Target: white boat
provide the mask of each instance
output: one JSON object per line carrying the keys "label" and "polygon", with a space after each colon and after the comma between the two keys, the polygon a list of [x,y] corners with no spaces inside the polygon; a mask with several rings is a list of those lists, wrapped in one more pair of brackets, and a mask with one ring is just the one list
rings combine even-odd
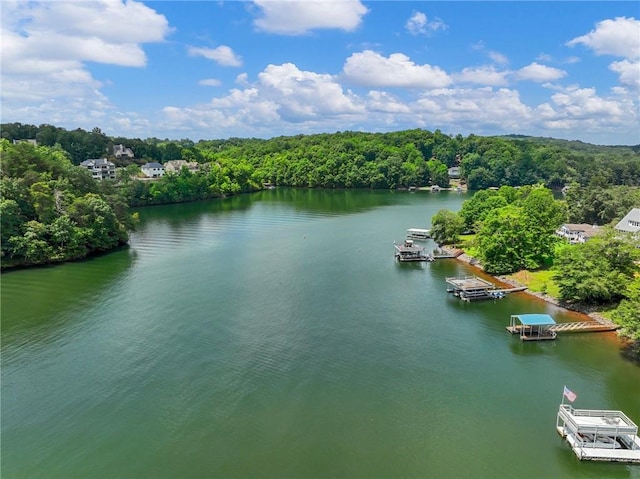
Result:
{"label": "white boat", "polygon": [[583,446],[587,447],[611,449],[619,449],[623,447],[612,437],[607,436],[603,435],[597,435],[591,434],[579,433],[578,438],[579,442],[581,442]]}
{"label": "white boat", "polygon": [[428,239],[431,237],[430,230],[428,229],[410,228],[411,229],[407,229],[407,238],[412,239],[417,239],[421,240]]}

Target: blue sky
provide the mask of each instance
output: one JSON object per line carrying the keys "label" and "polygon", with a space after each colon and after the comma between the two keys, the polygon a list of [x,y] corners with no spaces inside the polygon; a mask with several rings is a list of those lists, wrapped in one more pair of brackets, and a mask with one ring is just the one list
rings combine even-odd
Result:
{"label": "blue sky", "polygon": [[0,0],[2,33],[1,122],[46,123],[70,129],[99,127],[109,136],[206,139],[277,136],[351,130],[377,132],[422,128],[454,135],[519,134],[581,140],[598,144],[640,144],[640,7],[638,2],[547,2],[295,1],[144,1],[98,0],[85,2]]}

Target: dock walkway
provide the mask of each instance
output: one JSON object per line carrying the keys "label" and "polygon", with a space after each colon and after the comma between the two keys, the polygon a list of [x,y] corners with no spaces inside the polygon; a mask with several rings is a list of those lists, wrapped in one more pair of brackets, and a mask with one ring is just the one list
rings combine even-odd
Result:
{"label": "dock walkway", "polygon": [[613,323],[607,323],[595,321],[582,321],[580,322],[557,323],[549,328],[550,329],[556,332],[597,332],[614,331],[621,327]]}

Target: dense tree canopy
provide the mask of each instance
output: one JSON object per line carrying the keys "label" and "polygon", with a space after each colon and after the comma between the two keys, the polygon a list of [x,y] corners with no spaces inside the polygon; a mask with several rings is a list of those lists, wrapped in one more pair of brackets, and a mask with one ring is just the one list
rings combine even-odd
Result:
{"label": "dense tree canopy", "polygon": [[11,144],[6,140],[0,140],[0,155],[2,174],[0,181],[0,212],[2,221],[1,242],[1,263],[3,267],[31,265],[81,258],[95,252],[106,251],[126,242],[128,238],[127,229],[132,226],[133,220],[128,211],[127,205],[110,184],[98,185],[88,170],[73,165],[64,152],[57,148],[35,147],[28,143]]}
{"label": "dense tree canopy", "polygon": [[[175,140],[152,138],[109,138],[96,127],[90,132],[79,129],[69,131],[49,125],[36,126],[13,123],[2,125],[2,137],[11,140],[36,139],[40,145],[57,146],[68,153],[74,165],[86,159],[111,156],[113,144],[124,144],[133,150],[138,165],[150,161],[164,162],[176,159],[227,164],[242,162],[249,166],[254,182],[267,182],[284,186],[338,188],[398,188],[434,185],[449,186],[447,168],[460,165],[463,178],[472,190],[504,186],[518,186],[540,183],[555,189],[574,182],[582,186],[640,185],[640,147],[600,146],[544,138],[522,137],[487,137],[451,135],[419,129],[385,133],[345,132],[272,138],[267,140],[251,138],[231,138],[223,140],[205,140],[195,143],[188,139]],[[125,166],[132,160],[111,158],[119,165]]]}
{"label": "dense tree canopy", "polygon": [[638,265],[634,262],[640,259],[640,251],[630,238],[618,235],[614,231],[610,230],[604,234],[599,235],[582,244],[568,245],[560,249],[555,262],[556,272],[554,279],[560,290],[561,299],[568,302],[595,303],[607,303],[624,298],[629,284],[639,271]]}

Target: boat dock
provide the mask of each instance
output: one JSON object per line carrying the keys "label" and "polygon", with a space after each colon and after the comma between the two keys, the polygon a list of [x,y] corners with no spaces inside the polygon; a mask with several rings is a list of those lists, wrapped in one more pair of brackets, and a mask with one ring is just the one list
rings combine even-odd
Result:
{"label": "boat dock", "polygon": [[567,442],[579,460],[633,463],[640,464],[640,439],[638,435],[638,426],[621,411],[574,409],[570,404],[561,404],[558,412],[556,426],[557,431]]}
{"label": "boat dock", "polygon": [[519,314],[517,315],[511,315],[510,324],[506,329],[513,334],[519,334],[522,341],[531,341],[552,340],[556,339],[556,333],[552,328],[557,324],[553,318],[547,314]]}
{"label": "boat dock", "polygon": [[398,261],[403,262],[428,261],[434,261],[434,257],[426,252],[424,246],[416,245],[412,239],[407,239],[400,245],[394,242],[394,246],[396,250],[395,257]]}
{"label": "boat dock", "polygon": [[468,302],[477,300],[492,299],[498,299],[503,298],[506,294],[526,290],[526,287],[521,287],[501,289],[496,287],[493,283],[476,276],[468,276],[464,277],[447,277],[446,281],[451,287],[446,290],[451,293],[456,297]]}
{"label": "boat dock", "polygon": [[411,229],[407,229],[406,236],[409,239],[425,240],[431,238],[430,230],[428,229],[410,228]]}

